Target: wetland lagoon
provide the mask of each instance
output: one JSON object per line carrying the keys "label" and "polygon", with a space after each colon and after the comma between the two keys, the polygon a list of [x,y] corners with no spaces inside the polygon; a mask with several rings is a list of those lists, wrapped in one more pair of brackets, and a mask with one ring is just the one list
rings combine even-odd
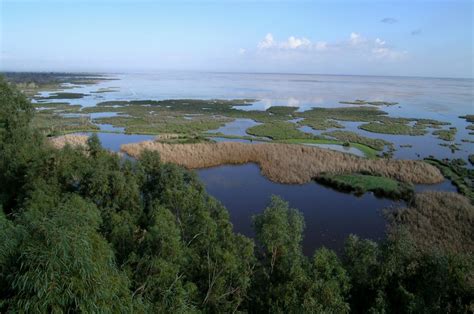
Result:
{"label": "wetland lagoon", "polygon": [[[254,161],[225,161],[195,170],[207,191],[227,208],[235,231],[253,237],[252,216],[262,212],[272,195],[278,195],[303,213],[306,224],[303,241],[304,251],[309,254],[322,245],[339,251],[348,235],[353,234],[373,240],[383,240],[387,228],[386,211],[407,206],[413,193],[425,191],[464,191],[465,196],[472,197],[472,156],[474,152],[473,79],[455,79],[351,76],[164,72],[151,74],[103,74],[99,75],[62,77],[53,84],[42,86],[21,85],[37,109],[34,124],[48,136],[55,138],[66,134],[81,135],[97,134],[103,146],[111,151],[139,158],[139,152],[135,155],[124,145],[148,142],[159,145],[211,145],[215,143],[236,142],[248,145],[272,143],[277,151],[287,145],[316,152],[330,150],[326,161],[335,163],[326,172],[302,182],[279,182],[264,174],[264,170]],[[432,171],[434,179],[424,180],[387,174],[371,165],[377,163],[404,163],[400,160],[413,160],[413,174],[423,165],[423,173]],[[367,168],[341,171],[341,165],[333,160],[349,160],[353,163],[368,163]],[[451,173],[453,161],[468,174],[460,179]],[[290,168],[298,162],[296,153],[285,157]],[[289,169],[275,167],[271,170],[277,174]],[[430,164],[423,161],[427,157],[437,161]],[[193,155],[192,148],[184,156]]]}

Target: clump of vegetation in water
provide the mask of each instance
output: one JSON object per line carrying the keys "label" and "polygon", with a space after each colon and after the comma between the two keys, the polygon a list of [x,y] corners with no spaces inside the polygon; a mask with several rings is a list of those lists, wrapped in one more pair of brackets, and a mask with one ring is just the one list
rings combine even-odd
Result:
{"label": "clump of vegetation in water", "polygon": [[299,107],[280,106],[273,106],[269,108],[266,111],[273,114],[282,115],[286,115],[291,116],[298,108]]}
{"label": "clump of vegetation in water", "polygon": [[411,199],[414,193],[413,185],[405,183],[399,182],[393,179],[380,176],[357,174],[345,174],[343,175],[325,175],[317,177],[316,181],[334,188],[338,190],[351,192],[357,195],[362,195],[367,192],[372,192],[376,195],[382,197],[386,197],[394,199],[403,199],[407,200]]}
{"label": "clump of vegetation in water", "polygon": [[393,146],[393,144],[387,141],[380,139],[374,139],[362,136],[354,132],[348,131],[332,131],[330,132],[326,132],[322,134],[336,139],[341,141],[345,141],[353,143],[357,143],[365,145],[379,151],[383,151],[387,147]]}
{"label": "clump of vegetation in water", "polygon": [[302,313],[437,312],[447,309],[455,313],[467,312],[474,296],[470,285],[473,269],[472,257],[462,253],[448,253],[437,242],[416,251],[416,242],[397,233],[379,244],[350,235],[340,258],[332,249],[320,248],[310,257],[304,255],[301,244],[305,225],[303,215],[275,196],[263,212],[254,218],[255,240],[234,233],[227,209],[208,194],[195,174],[177,166],[163,162],[159,154],[145,150],[135,163],[103,150],[96,135],[89,138],[85,146],[66,146],[57,150],[44,142],[45,138],[30,125],[35,110],[25,98],[0,80],[0,205],[0,313],[55,312],[219,313],[240,312]]}
{"label": "clump of vegetation in water", "polygon": [[426,130],[411,126],[405,123],[401,122],[397,120],[384,119],[383,121],[371,122],[364,124],[360,125],[359,128],[366,131],[376,133],[386,134],[403,135],[420,136],[426,134],[427,132]]}
{"label": "clump of vegetation in water", "polygon": [[165,115],[149,112],[149,114],[139,118],[131,117],[124,115],[120,115],[112,117],[94,119],[96,123],[105,124],[110,124],[116,127],[124,127],[126,133],[135,134],[152,134],[169,133],[192,134],[203,132],[208,130],[215,129],[225,125],[225,123],[232,121],[232,119],[224,117],[195,116],[193,119],[187,119],[183,116],[177,115]]}
{"label": "clump of vegetation in water", "polygon": [[87,94],[81,93],[60,92],[59,92],[55,93],[53,93],[48,96],[42,97],[35,97],[36,100],[40,101],[44,100],[61,99],[77,99],[82,98],[85,96],[87,96]]}
{"label": "clump of vegetation in water", "polygon": [[247,133],[254,136],[270,138],[274,140],[299,139],[310,139],[316,137],[311,134],[303,132],[299,130],[297,124],[289,122],[274,122],[270,123],[264,123],[247,129],[246,132]]}
{"label": "clump of vegetation in water", "polygon": [[40,131],[47,136],[64,134],[68,133],[77,132],[83,132],[98,131],[99,127],[91,122],[90,118],[87,116],[79,116],[65,117],[61,115],[57,114],[51,114],[47,112],[39,111],[34,117],[31,123],[32,126]]}
{"label": "clump of vegetation in water", "polygon": [[387,113],[378,109],[374,107],[345,107],[341,108],[312,108],[306,111],[297,114],[299,117],[318,120],[319,119],[323,119],[325,120],[330,119],[340,121],[345,121],[368,122],[377,120],[381,119],[387,115]]}
{"label": "clump of vegetation in water", "polygon": [[440,160],[432,158],[426,158],[425,161],[437,167],[447,179],[449,179],[457,188],[459,192],[467,197],[474,203],[474,169],[470,169],[465,167],[466,163],[463,159],[444,160]]}
{"label": "clump of vegetation in water", "polygon": [[454,141],[457,131],[458,130],[454,127],[452,127],[447,130],[437,130],[433,131],[433,135],[439,136],[437,137],[440,139],[446,141]]}
{"label": "clump of vegetation in water", "polygon": [[461,116],[458,118],[464,119],[468,122],[474,123],[474,115],[470,114],[462,116]]}
{"label": "clump of vegetation in water", "polygon": [[91,91],[91,93],[97,94],[102,93],[117,92],[119,90],[118,87],[106,87],[104,88],[99,88],[99,89],[95,91]]}
{"label": "clump of vegetation in water", "polygon": [[81,105],[72,105],[66,102],[62,102],[56,103],[46,102],[48,103],[37,103],[35,104],[35,108],[40,111],[42,115],[48,113],[52,114],[61,113],[77,113],[79,114],[82,107]]}
{"label": "clump of vegetation in water", "polygon": [[[458,118],[464,119],[468,122],[472,123],[470,124],[467,127],[466,125],[466,129],[470,130],[474,130],[474,115],[470,114],[462,116],[461,116]],[[469,132],[470,135],[474,135],[474,132]]]}
{"label": "clump of vegetation in water", "polygon": [[321,118],[313,117],[307,117],[309,118],[305,118],[297,123],[302,126],[307,126],[315,130],[326,130],[330,128],[344,128],[344,126],[336,121],[334,120]]}
{"label": "clump of vegetation in water", "polygon": [[396,105],[399,103],[397,102],[377,101],[370,101],[360,100],[358,99],[354,101],[340,101],[339,103],[343,104],[360,105],[364,105],[383,106],[391,106]]}
{"label": "clump of vegetation in water", "polygon": [[459,144],[455,143],[447,144],[449,143],[439,143],[438,145],[440,146],[449,148],[453,154],[457,151],[460,151]]}
{"label": "clump of vegetation in water", "polygon": [[470,154],[468,157],[468,159],[471,165],[474,165],[474,154]]}

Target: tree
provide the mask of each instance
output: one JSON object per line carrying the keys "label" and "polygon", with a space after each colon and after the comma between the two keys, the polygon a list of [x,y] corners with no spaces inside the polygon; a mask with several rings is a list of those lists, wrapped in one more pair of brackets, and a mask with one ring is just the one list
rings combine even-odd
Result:
{"label": "tree", "polygon": [[261,311],[278,312],[302,312],[309,309],[305,309],[304,295],[309,284],[306,261],[301,249],[302,234],[304,227],[304,218],[297,210],[289,208],[288,204],[278,197],[272,196],[270,203],[263,213],[254,217],[254,226],[258,243],[261,247],[260,264],[256,272],[253,290],[253,302],[257,312]]}
{"label": "tree", "polygon": [[127,278],[116,269],[112,251],[106,241],[97,232],[100,222],[100,215],[94,205],[85,201],[77,196],[70,196],[61,200],[56,208],[45,208],[38,201],[34,207],[26,209],[17,219],[17,226],[13,229],[2,230],[2,234],[8,232],[16,246],[2,262],[2,274],[9,274],[5,279],[9,288],[8,296],[3,305],[5,310],[16,312],[61,312],[67,310],[86,312],[131,310],[132,306],[131,297],[127,288],[128,284]]}
{"label": "tree", "polygon": [[25,172],[28,168],[28,164],[33,161],[42,148],[43,140],[42,136],[30,128],[30,123],[34,113],[34,109],[25,96],[15,89],[9,86],[7,82],[0,77],[0,183],[0,205],[2,205],[5,212],[11,212],[12,207],[15,207],[21,195],[21,189],[25,182]]}
{"label": "tree", "polygon": [[313,307],[317,312],[340,313],[348,313],[350,309],[347,299],[350,289],[349,277],[347,273],[335,252],[323,247],[315,252],[313,257],[310,274],[311,287],[307,291],[305,299],[308,303],[312,302],[312,304],[308,304],[307,307]]}

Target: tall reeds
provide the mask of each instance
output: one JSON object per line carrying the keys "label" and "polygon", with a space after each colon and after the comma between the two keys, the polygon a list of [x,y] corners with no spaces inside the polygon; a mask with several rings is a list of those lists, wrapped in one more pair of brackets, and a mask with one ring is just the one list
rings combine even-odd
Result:
{"label": "tall reeds", "polygon": [[49,139],[50,143],[56,148],[62,148],[67,145],[73,146],[74,147],[81,146],[85,147],[87,143],[88,137],[87,135],[73,134],[68,134],[66,135],[59,136],[57,137],[53,137]]}
{"label": "tall reeds", "polygon": [[213,167],[226,164],[233,164],[256,163],[260,166],[263,175],[275,182],[291,184],[300,184],[305,183],[322,174],[366,173],[379,175],[395,179],[404,182],[419,184],[432,184],[441,182],[444,178],[437,168],[421,161],[380,159],[372,160],[357,157],[352,155],[319,148],[300,145],[270,143],[266,144],[248,144],[232,142],[184,144],[167,144],[154,141],[147,141],[139,143],[121,145],[121,151],[135,158],[139,158],[141,152],[145,150],[159,151],[163,161],[178,164],[190,169]]}

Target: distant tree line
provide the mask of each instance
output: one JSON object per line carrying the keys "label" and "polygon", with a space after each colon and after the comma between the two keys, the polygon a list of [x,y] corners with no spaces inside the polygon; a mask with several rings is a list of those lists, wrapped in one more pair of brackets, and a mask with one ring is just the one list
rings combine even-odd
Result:
{"label": "distant tree line", "polygon": [[435,248],[422,250],[410,240],[411,235],[401,230],[380,244],[350,236],[341,257],[327,248],[320,248],[310,257],[303,255],[301,243],[305,224],[302,214],[275,196],[265,210],[254,218],[255,241],[233,232],[227,210],[207,193],[195,174],[174,165],[162,163],[157,153],[145,152],[139,161],[126,160],[103,149],[97,137],[91,137],[86,148],[54,149],[29,125],[35,111],[24,96],[0,79],[0,312],[89,312],[226,313],[230,312],[277,313],[462,313],[473,310],[473,261],[471,252],[454,254]]}

